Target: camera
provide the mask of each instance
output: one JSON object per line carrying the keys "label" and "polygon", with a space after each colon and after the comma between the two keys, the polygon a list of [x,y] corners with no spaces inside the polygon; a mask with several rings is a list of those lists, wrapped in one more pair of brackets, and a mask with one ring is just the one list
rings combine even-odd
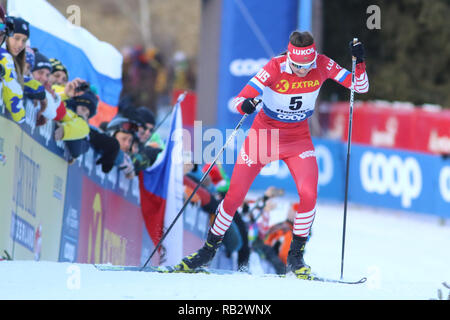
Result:
{"label": "camera", "polygon": [[75,89],[76,92],[80,92],[88,90],[90,88],[90,84],[87,82],[85,82],[81,84],[77,87]]}

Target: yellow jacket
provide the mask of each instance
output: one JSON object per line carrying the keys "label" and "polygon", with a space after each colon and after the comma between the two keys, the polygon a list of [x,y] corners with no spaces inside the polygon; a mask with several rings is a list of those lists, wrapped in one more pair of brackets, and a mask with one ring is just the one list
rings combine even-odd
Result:
{"label": "yellow jacket", "polygon": [[59,95],[63,101],[68,100],[69,98],[65,93],[65,86],[61,85],[54,84],[53,86],[52,84],[52,88],[55,92],[55,93]]}
{"label": "yellow jacket", "polygon": [[78,115],[68,108],[66,108],[66,113],[60,122],[64,129],[64,134],[62,140],[76,140],[85,138],[89,133],[90,131],[88,123],[82,118],[78,116]]}
{"label": "yellow jacket", "polygon": [[2,84],[2,88],[1,93],[3,102],[6,108],[10,113],[14,121],[18,123],[21,123],[25,121],[25,109],[23,103],[23,90],[20,84],[17,79],[17,75],[13,59],[6,49],[0,47],[0,63],[3,67],[5,71],[5,74],[1,80]]}

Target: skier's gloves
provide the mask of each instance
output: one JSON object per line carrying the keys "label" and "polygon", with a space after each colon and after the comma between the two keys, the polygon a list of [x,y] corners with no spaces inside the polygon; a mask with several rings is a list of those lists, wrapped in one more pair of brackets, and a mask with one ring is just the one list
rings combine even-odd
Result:
{"label": "skier's gloves", "polygon": [[353,41],[350,41],[349,45],[350,51],[352,56],[356,57],[356,62],[357,64],[363,62],[365,57],[365,52],[363,44],[359,41],[355,44],[353,44]]}
{"label": "skier's gloves", "polygon": [[241,107],[242,111],[246,113],[247,114],[251,114],[256,110],[256,106],[262,101],[257,99],[252,98],[248,98],[244,100]]}

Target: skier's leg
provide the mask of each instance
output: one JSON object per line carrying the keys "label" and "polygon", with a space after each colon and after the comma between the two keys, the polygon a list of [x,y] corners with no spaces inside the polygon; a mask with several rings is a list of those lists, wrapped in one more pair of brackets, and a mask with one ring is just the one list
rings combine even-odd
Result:
{"label": "skier's leg", "polygon": [[311,149],[295,156],[284,159],[290,170],[295,182],[300,200],[299,209],[295,216],[293,230],[293,237],[287,260],[288,269],[299,276],[310,273],[310,267],[305,263],[303,258],[305,247],[315,215],[316,209],[318,174],[318,168],[313,148],[311,143]]}
{"label": "skier's leg", "polygon": [[256,142],[251,138],[247,137],[239,155],[240,159],[238,159],[234,167],[233,173],[230,182],[229,190],[224,199],[217,208],[216,217],[213,224],[208,233],[206,242],[202,248],[196,252],[182,259],[181,263],[176,266],[176,268],[183,271],[187,271],[207,265],[210,263],[221,244],[226,231],[230,226],[237,208],[241,205],[252,183],[265,164],[258,161],[258,157],[254,152],[250,152],[251,146]]}

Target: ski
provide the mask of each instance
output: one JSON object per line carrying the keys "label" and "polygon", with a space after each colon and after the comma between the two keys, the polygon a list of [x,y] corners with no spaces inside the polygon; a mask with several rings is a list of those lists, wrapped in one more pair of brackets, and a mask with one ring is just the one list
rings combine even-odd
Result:
{"label": "ski", "polygon": [[[172,266],[148,266],[144,268],[137,266],[123,266],[109,265],[95,264],[94,267],[101,271],[140,271],[145,272],[168,273],[176,273],[209,274],[224,275],[239,274],[239,272],[228,270],[223,270],[204,268],[200,268],[193,270],[186,271],[177,269]],[[344,280],[322,277],[312,274],[305,275],[294,277],[297,279],[308,281],[313,281],[334,283],[349,284],[361,284],[367,281],[367,278],[365,277],[355,281]],[[271,274],[266,276],[285,278],[287,275],[281,275]]]}
{"label": "ski", "polygon": [[313,274],[309,274],[305,275],[297,276],[297,279],[305,280],[309,281],[313,281],[326,282],[332,283],[351,284],[361,284],[367,281],[367,278],[365,277],[355,281],[343,280],[338,279],[321,277]]}

